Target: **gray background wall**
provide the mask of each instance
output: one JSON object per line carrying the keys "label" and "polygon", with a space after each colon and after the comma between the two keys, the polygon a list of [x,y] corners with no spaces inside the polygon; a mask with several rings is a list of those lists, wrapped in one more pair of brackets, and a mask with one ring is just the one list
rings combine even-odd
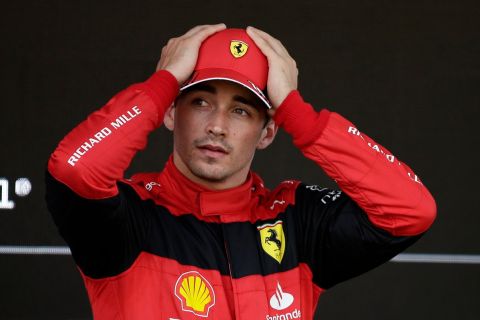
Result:
{"label": "gray background wall", "polygon": [[[26,1],[2,3],[0,24],[1,46],[0,177],[11,184],[7,196],[16,204],[13,210],[0,209],[0,246],[13,245],[65,245],[57,233],[44,204],[43,173],[48,156],[62,137],[89,113],[101,106],[117,92],[132,83],[143,81],[153,72],[162,47],[169,38],[180,35],[196,24],[224,22],[231,27],[258,26],[283,41],[300,68],[300,92],[319,110],[326,107],[342,114],[412,167],[437,198],[438,218],[430,232],[407,252],[414,253],[480,254],[478,183],[480,92],[480,5],[475,1],[355,1],[351,0],[323,1],[163,1]],[[330,290],[320,301],[317,315],[321,319],[479,319],[480,264],[426,264],[389,262],[381,267]],[[70,256],[49,256],[0,254],[0,319],[90,319],[91,314],[81,279]],[[254,168],[261,172],[268,186],[273,188],[281,179],[296,178],[311,183],[333,186],[331,181],[293,147],[289,137],[282,132],[273,146],[257,155]],[[161,129],[151,135],[149,148],[137,156],[127,174],[141,170],[156,170],[162,167],[172,147],[170,134]],[[26,177],[32,182],[32,191],[25,197],[16,196],[13,186],[19,177]]]}

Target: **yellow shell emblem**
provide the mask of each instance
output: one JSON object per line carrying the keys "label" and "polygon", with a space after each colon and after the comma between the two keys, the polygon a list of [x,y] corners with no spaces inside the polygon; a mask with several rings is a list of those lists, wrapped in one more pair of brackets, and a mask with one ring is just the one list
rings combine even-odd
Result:
{"label": "yellow shell emblem", "polygon": [[215,296],[213,288],[207,280],[199,273],[195,271],[183,273],[178,279],[175,286],[175,294],[181,302],[182,311],[190,312],[198,316],[207,317],[210,309],[215,303]]}
{"label": "yellow shell emblem", "polygon": [[245,42],[238,40],[232,40],[230,44],[230,51],[232,55],[236,58],[240,58],[244,56],[248,50],[248,46]]}
{"label": "yellow shell emblem", "polygon": [[286,243],[286,239],[283,230],[282,221],[278,221],[272,224],[265,224],[257,227],[260,233],[261,244],[264,251],[273,258],[280,264],[284,255]]}

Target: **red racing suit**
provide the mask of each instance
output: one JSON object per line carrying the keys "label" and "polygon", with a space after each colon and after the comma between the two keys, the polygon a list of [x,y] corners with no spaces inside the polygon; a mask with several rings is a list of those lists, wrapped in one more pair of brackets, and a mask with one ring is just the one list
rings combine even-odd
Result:
{"label": "red racing suit", "polygon": [[272,320],[313,318],[318,299],[322,292],[340,282],[361,274],[390,259],[416,241],[431,226],[436,214],[436,205],[431,195],[411,169],[341,116],[325,109],[318,113],[302,99],[298,91],[292,91],[276,112],[274,120],[292,136],[295,145],[338,183],[339,191],[287,180],[271,191],[265,188],[260,177],[251,171],[245,183],[232,189],[212,191],[190,181],[177,170],[171,158],[161,172],[137,174],[126,180],[123,175],[135,153],[145,147],[148,134],[160,126],[165,112],[177,96],[179,89],[176,79],[166,71],[159,71],[143,83],[133,85],[119,93],[102,108],[92,114],[65,137],[50,157],[46,178],[48,206],[61,235],[68,244],[85,283],[95,319],[137,319],[141,320],[186,319],[253,319]]}

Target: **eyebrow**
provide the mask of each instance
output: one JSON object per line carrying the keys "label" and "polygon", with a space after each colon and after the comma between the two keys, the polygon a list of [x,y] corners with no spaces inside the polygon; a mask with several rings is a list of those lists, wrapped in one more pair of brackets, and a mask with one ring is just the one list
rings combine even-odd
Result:
{"label": "eyebrow", "polygon": [[216,88],[206,83],[200,83],[190,88],[187,88],[187,92],[202,91],[208,92],[209,93],[216,94],[217,92]]}
{"label": "eyebrow", "polygon": [[251,106],[252,107],[255,109],[259,108],[258,107],[253,101],[248,99],[244,97],[239,95],[235,95],[233,98],[234,101]]}

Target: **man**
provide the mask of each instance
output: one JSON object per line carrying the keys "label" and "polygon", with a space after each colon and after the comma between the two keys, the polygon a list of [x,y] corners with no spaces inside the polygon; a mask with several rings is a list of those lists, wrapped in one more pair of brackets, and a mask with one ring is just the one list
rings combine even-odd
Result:
{"label": "man", "polygon": [[[297,70],[295,62],[281,43],[263,31],[250,27],[246,30],[228,29],[222,24],[195,27],[179,38],[171,39],[163,49],[156,73],[144,83],[134,85],[116,95],[101,109],[91,115],[64,138],[50,158],[47,176],[47,203],[61,234],[69,245],[84,280],[95,319],[312,319],[319,296],[327,289],[387,261],[413,243],[429,228],[436,214],[435,202],[417,176],[405,165],[338,114],[325,110],[318,113],[302,99],[297,89]],[[256,149],[266,148],[274,139],[279,126],[293,137],[294,144],[338,183],[341,192],[293,181],[285,181],[272,191],[266,190],[259,176],[249,170]],[[172,155],[161,173],[141,173],[125,180],[122,175],[135,153],[146,146],[147,135],[162,124],[173,131],[174,146]]]}

